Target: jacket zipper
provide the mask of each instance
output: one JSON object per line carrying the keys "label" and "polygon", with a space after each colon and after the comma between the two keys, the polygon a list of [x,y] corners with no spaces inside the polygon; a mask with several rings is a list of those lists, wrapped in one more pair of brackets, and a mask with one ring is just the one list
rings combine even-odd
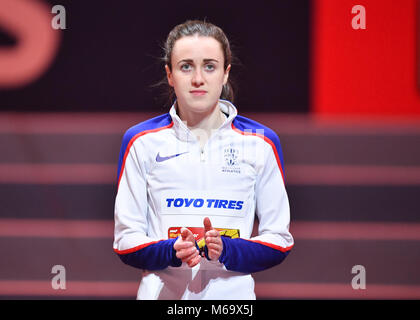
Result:
{"label": "jacket zipper", "polygon": [[204,148],[200,148],[200,161],[202,162],[206,161],[205,160]]}

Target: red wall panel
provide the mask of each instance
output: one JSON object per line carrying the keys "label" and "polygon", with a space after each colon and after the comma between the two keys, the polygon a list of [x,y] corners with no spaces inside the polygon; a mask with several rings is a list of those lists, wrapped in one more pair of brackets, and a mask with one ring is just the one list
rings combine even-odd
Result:
{"label": "red wall panel", "polygon": [[[347,0],[319,0],[313,2],[312,31],[312,46],[313,54],[311,78],[311,99],[312,111],[320,115],[415,115],[420,118],[420,93],[417,86],[417,49],[416,38],[417,0],[365,0],[361,1]],[[354,5],[363,5],[366,11],[366,29],[352,29],[352,18],[357,15],[351,12]]]}

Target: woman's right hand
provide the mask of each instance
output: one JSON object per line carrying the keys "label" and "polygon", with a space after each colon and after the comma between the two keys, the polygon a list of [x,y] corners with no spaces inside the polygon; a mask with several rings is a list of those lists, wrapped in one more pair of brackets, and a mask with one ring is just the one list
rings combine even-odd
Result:
{"label": "woman's right hand", "polygon": [[190,230],[186,228],[181,228],[181,235],[174,244],[174,248],[176,252],[176,257],[182,261],[187,263],[189,267],[193,267],[200,262],[201,258],[199,251],[196,247],[194,235]]}

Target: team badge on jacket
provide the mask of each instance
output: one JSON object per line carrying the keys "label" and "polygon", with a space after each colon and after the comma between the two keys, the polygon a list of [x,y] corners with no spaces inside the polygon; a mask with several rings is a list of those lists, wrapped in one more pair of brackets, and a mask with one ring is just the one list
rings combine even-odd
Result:
{"label": "team badge on jacket", "polygon": [[239,150],[231,147],[224,149],[224,162],[226,166],[222,166],[222,172],[231,173],[240,173],[240,167],[238,164]]}

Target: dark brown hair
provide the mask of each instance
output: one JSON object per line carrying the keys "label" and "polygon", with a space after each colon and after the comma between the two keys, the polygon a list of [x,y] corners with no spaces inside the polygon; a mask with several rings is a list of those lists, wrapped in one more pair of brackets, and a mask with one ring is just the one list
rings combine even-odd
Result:
{"label": "dark brown hair", "polygon": [[[211,23],[199,20],[189,20],[174,27],[169,33],[163,48],[164,52],[163,61],[169,68],[172,72],[171,59],[172,52],[175,42],[182,37],[196,35],[208,37],[212,37],[220,43],[221,45],[224,57],[224,70],[226,71],[227,68],[232,61],[232,55],[230,43],[222,29]],[[234,98],[234,94],[232,84],[229,78],[227,82],[223,87],[220,98],[226,100],[233,102]],[[164,81],[169,88],[169,99],[173,102],[175,95],[174,89],[168,85],[166,77]]]}

